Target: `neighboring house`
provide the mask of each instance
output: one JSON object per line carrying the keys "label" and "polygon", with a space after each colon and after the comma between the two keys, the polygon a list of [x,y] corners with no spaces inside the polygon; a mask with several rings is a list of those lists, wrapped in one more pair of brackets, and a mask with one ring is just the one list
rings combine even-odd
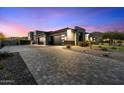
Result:
{"label": "neighboring house", "polygon": [[68,28],[61,29],[56,31],[51,31],[47,32],[43,31],[39,31],[37,30],[33,32],[29,32],[28,35],[28,39],[32,41],[32,43],[36,44],[51,45],[62,45],[67,44],[78,45],[79,42],[87,41],[85,40],[86,36],[85,37],[86,33],[85,30],[86,29],[82,28],[76,26],[74,29],[70,28],[66,27]]}

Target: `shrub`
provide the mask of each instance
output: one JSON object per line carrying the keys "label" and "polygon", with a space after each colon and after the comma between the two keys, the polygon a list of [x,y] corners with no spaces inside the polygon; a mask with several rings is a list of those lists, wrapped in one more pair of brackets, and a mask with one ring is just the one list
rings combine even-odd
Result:
{"label": "shrub", "polygon": [[30,40],[20,40],[20,45],[28,45],[32,42]]}
{"label": "shrub", "polygon": [[82,42],[79,42],[78,45],[81,46],[82,46]]}
{"label": "shrub", "polygon": [[118,49],[115,47],[111,47],[111,49]]}
{"label": "shrub", "polygon": [[102,48],[102,46],[97,46],[100,48]]}
{"label": "shrub", "polygon": [[104,51],[108,51],[108,49],[104,47],[102,47],[101,50]]}
{"label": "shrub", "polygon": [[69,49],[71,48],[71,45],[66,45],[66,48]]}
{"label": "shrub", "polygon": [[103,53],[103,56],[106,57],[110,57],[110,53],[106,52],[108,53]]}
{"label": "shrub", "polygon": [[89,44],[88,42],[80,42],[78,45],[82,47],[86,47],[90,45]]}

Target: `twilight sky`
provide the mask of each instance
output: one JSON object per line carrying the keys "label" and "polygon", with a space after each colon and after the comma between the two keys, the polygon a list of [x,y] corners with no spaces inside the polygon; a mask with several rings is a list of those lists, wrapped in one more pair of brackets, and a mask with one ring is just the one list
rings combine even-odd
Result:
{"label": "twilight sky", "polygon": [[124,31],[124,8],[84,8],[85,7],[79,8],[57,8],[59,7],[53,8],[45,8],[41,7],[41,8],[36,7],[32,8],[31,7],[25,8],[11,8],[13,7],[4,8],[0,7],[0,32],[2,32],[7,36],[26,36],[28,32],[34,30],[51,31],[67,27],[81,26],[87,30],[87,32],[100,31]]}

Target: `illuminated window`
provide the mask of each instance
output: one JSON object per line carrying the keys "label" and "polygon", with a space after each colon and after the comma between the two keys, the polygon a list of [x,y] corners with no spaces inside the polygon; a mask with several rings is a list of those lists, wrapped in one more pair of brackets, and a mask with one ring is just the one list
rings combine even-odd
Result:
{"label": "illuminated window", "polygon": [[65,37],[65,40],[67,40],[67,37]]}
{"label": "illuminated window", "polygon": [[61,35],[63,37],[66,35],[63,35],[65,34]]}

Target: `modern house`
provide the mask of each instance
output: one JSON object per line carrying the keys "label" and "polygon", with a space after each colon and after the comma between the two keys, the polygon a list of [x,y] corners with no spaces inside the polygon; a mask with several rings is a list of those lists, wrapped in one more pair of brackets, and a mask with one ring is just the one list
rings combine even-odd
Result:
{"label": "modern house", "polygon": [[67,27],[67,28],[62,29],[54,31],[44,32],[46,31],[38,31],[38,30],[31,32],[28,33],[28,39],[32,41],[32,43],[36,44],[49,45],[63,45],[67,44],[78,45],[79,42],[86,41],[87,38],[85,37],[89,35],[86,35],[86,32],[84,28],[78,27],[76,26],[74,29],[70,28]]}

